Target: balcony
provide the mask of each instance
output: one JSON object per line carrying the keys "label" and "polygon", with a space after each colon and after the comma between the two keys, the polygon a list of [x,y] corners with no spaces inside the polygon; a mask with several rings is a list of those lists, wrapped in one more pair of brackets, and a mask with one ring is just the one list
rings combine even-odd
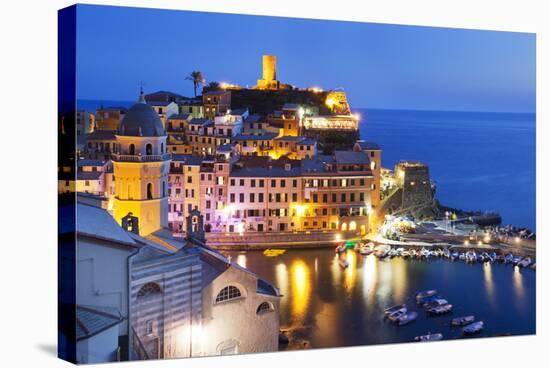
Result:
{"label": "balcony", "polygon": [[112,158],[114,161],[125,162],[148,162],[163,161],[170,160],[173,156],[169,153],[158,155],[130,155],[116,154],[112,154]]}

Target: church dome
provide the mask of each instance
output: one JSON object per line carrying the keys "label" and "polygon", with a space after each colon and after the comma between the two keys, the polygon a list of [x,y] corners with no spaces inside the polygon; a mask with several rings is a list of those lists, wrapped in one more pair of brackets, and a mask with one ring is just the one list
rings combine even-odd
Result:
{"label": "church dome", "polygon": [[165,136],[166,132],[158,115],[151,106],[146,103],[142,96],[139,102],[132,106],[125,115],[120,124],[119,129],[119,135],[126,136],[151,137]]}

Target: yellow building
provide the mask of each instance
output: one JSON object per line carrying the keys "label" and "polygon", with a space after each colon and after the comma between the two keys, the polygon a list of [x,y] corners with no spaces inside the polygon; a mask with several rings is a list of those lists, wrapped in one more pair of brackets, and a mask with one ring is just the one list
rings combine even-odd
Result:
{"label": "yellow building", "polygon": [[113,216],[118,223],[122,224],[122,218],[130,214],[138,219],[139,235],[145,236],[159,229],[168,225],[168,189],[167,185],[170,166],[171,155],[167,152],[167,135],[158,115],[145,101],[142,93],[139,102],[133,105],[121,121],[116,140],[118,148],[118,153],[113,155],[113,179],[115,183],[115,195],[113,201]]}

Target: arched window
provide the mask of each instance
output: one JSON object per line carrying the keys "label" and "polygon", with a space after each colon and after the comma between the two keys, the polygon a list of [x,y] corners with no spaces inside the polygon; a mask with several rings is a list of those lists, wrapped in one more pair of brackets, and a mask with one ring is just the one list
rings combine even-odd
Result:
{"label": "arched window", "polygon": [[349,225],[349,230],[356,230],[356,227],[357,225],[355,221],[351,221]]}
{"label": "arched window", "polygon": [[217,303],[234,299],[239,298],[242,296],[240,290],[235,286],[230,285],[223,288],[218,294],[215,301]]}
{"label": "arched window", "polygon": [[129,155],[135,155],[135,146],[134,144],[130,144],[129,147]]}
{"label": "arched window", "polygon": [[153,190],[152,183],[148,183],[147,186],[147,199],[153,199]]}
{"label": "arched window", "polygon": [[152,155],[152,146],[149,142],[146,146],[146,155]]}
{"label": "arched window", "polygon": [[347,231],[347,225],[346,223],[342,223],[341,228],[342,231]]}
{"label": "arched window", "polygon": [[157,283],[149,282],[142,286],[140,290],[138,292],[137,297],[143,297],[154,294],[158,293],[162,293],[162,291],[160,287]]}
{"label": "arched window", "polygon": [[256,313],[258,315],[264,314],[265,313],[274,311],[274,309],[272,305],[268,302],[262,302],[258,307]]}

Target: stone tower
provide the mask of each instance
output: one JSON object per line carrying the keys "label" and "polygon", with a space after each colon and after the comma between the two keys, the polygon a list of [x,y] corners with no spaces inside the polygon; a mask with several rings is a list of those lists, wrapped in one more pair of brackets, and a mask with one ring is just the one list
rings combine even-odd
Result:
{"label": "stone tower", "polygon": [[163,227],[167,227],[168,221],[168,178],[171,156],[166,150],[167,135],[158,115],[145,101],[142,91],[139,101],[130,108],[120,124],[116,137],[118,148],[118,154],[113,155],[113,179],[115,183],[115,196],[113,204],[113,216],[120,225],[123,219],[130,213],[138,219],[139,226],[138,231],[139,235],[145,236]]}
{"label": "stone tower", "polygon": [[276,55],[263,55],[262,60],[262,79],[258,80],[257,87],[259,89],[279,89],[280,84],[276,77]]}

